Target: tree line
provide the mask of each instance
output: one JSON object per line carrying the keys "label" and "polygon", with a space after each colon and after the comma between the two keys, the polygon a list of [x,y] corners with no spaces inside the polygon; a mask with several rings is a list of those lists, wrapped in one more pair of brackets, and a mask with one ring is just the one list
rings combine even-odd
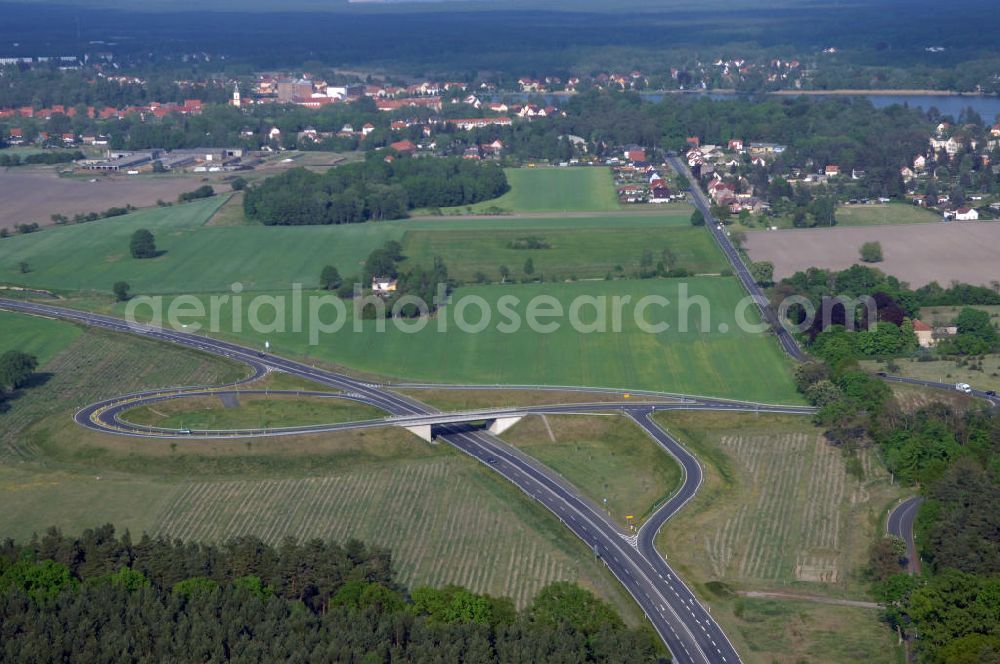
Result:
{"label": "tree line", "polygon": [[[780,302],[792,296],[806,297],[817,314],[804,334],[804,340],[818,354],[834,366],[845,359],[896,356],[916,349],[911,327],[903,330],[907,322],[918,319],[922,307],[943,306],[1000,305],[1000,289],[960,283],[954,283],[945,288],[934,282],[915,289],[875,268],[859,265],[837,271],[814,268],[800,271],[778,283],[771,292],[773,302]],[[957,320],[958,336],[940,345],[941,353],[978,354],[989,351],[998,341],[988,314],[972,309],[962,312]],[[833,299],[840,297],[855,299],[870,297],[875,308],[876,324],[869,327],[865,318],[868,309],[862,305],[851,309]],[[807,319],[806,307],[795,305],[789,309],[790,321],[798,325]],[[833,304],[824,317],[824,299]],[[852,336],[846,330],[860,330]]]}
{"label": "tree line", "polygon": [[[858,367],[859,357],[896,353],[916,347],[909,318],[931,303],[970,304],[995,301],[997,294],[989,289],[958,284],[946,289],[936,285],[914,290],[872,268],[859,266],[840,272],[809,270],[781,283],[788,289],[816,299],[825,294],[871,295],[877,304],[879,321],[872,327],[851,334],[839,323],[813,330],[810,349],[820,359],[796,367],[794,380],[808,402],[820,408],[814,420],[825,429],[828,440],[844,450],[848,472],[861,476],[864,471],[856,450],[872,446],[897,481],[915,486],[926,499],[917,519],[917,538],[925,575],[912,577],[903,570],[908,561],[904,543],[891,537],[880,537],[871,544],[867,575],[877,599],[884,605],[883,618],[891,627],[915,642],[920,661],[935,664],[977,664],[997,661],[1000,643],[995,627],[1000,623],[1000,515],[995,506],[1000,498],[1000,416],[992,410],[974,405],[960,409],[937,401],[919,408],[908,408],[896,399],[888,384]],[[996,346],[998,336],[987,313],[967,307],[958,316],[959,335],[938,345],[945,352],[979,351]],[[856,312],[841,311],[842,321]]]}
{"label": "tree line", "polygon": [[316,540],[300,543],[288,538],[275,547],[253,537],[241,537],[216,545],[144,536],[138,541],[108,525],[71,537],[53,529],[23,545],[6,539],[0,550],[0,660],[85,662],[128,659],[136,661],[191,661],[412,662],[441,661],[479,663],[537,661],[610,662],[662,662],[654,636],[648,628],[630,630],[611,608],[574,584],[557,583],[545,588],[527,608],[519,612],[509,599],[478,594],[456,587],[407,589],[395,580],[390,552],[352,540],[342,545]]}
{"label": "tree line", "polygon": [[467,205],[498,197],[509,189],[506,177],[499,166],[458,159],[418,159],[403,157],[388,162],[379,155],[361,163],[348,165],[319,174],[300,168],[292,169],[247,189],[244,201],[245,215],[266,225],[335,224],[406,218],[409,210],[417,208]]}

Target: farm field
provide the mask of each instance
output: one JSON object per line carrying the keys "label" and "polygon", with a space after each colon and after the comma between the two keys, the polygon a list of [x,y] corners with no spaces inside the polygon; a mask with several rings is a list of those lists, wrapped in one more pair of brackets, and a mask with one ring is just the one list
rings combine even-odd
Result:
{"label": "farm field", "polygon": [[[700,271],[719,271],[722,259],[708,235],[690,227],[684,215],[636,216],[610,215],[575,219],[547,218],[428,219],[335,226],[277,227],[235,224],[230,201],[217,197],[189,204],[145,210],[124,217],[45,230],[0,241],[0,281],[49,289],[109,291],[115,281],[126,280],[135,294],[218,292],[239,281],[247,291],[290,289],[293,282],[314,288],[323,265],[335,264],[346,279],[358,274],[368,253],[392,239],[404,243],[411,262],[430,263],[435,255],[444,254],[456,277],[473,279],[477,260],[494,273],[489,278],[499,280],[496,269],[507,259],[512,270],[518,273],[528,255],[542,265],[577,274],[603,277],[617,265],[638,265],[645,248],[653,250],[656,261],[663,260],[662,251],[669,248],[678,265]],[[150,260],[133,260],[128,253],[129,236],[139,227],[153,231],[161,256]],[[509,250],[506,245],[513,239],[538,234],[551,236],[552,250]],[[28,261],[31,271],[22,275],[19,262]],[[647,236],[653,239],[648,247],[641,242]],[[475,248],[476,254],[465,254],[465,248]]]}
{"label": "farm field", "polygon": [[799,229],[773,232],[759,231],[748,232],[745,247],[754,261],[771,261],[775,266],[775,276],[779,279],[810,267],[842,270],[860,262],[859,251],[862,244],[869,241],[881,242],[885,260],[873,266],[917,288],[933,281],[946,286],[953,280],[979,285],[988,285],[1000,277],[995,247],[1000,246],[1000,223],[982,222],[942,222],[935,224],[900,225],[871,227],[837,227],[830,229]]}
{"label": "farm field", "polygon": [[[803,614],[798,603],[755,600],[735,597],[735,592],[753,590],[868,601],[862,571],[870,542],[883,531],[886,509],[903,493],[891,483],[872,452],[864,451],[858,457],[860,464],[851,475],[841,451],[829,445],[807,417],[709,413],[659,413],[656,419],[698,455],[706,476],[698,496],[659,534],[658,545],[686,578],[700,580],[696,586],[748,662],[837,661],[896,661],[891,632],[880,625],[875,610],[817,604]],[[846,620],[860,628],[849,630],[852,638],[838,639],[839,631],[830,627]]]}
{"label": "farm field", "polygon": [[[667,391],[752,399],[767,402],[798,403],[800,399],[792,382],[790,368],[771,336],[739,330],[736,313],[743,294],[734,278],[704,277],[700,278],[465,287],[452,294],[453,304],[432,319],[404,322],[415,327],[404,332],[392,322],[370,320],[358,321],[359,333],[348,309],[339,332],[317,335],[315,346],[310,343],[308,324],[298,333],[290,322],[293,306],[289,303],[278,323],[269,305],[259,311],[260,326],[244,320],[238,339],[261,347],[267,339],[275,353],[325,361],[369,373],[395,378],[450,383],[579,385]],[[527,322],[527,308],[537,295],[564,312],[560,318],[538,320],[559,325],[548,332],[531,330]],[[668,305],[654,303],[643,314],[650,324],[666,323],[671,328],[658,334],[644,332],[635,321],[634,305],[647,295],[666,298]],[[578,332],[570,325],[570,304],[577,298],[596,298],[578,311],[579,322],[585,325],[599,321],[594,307],[604,312],[606,331]],[[221,335],[232,337],[232,302],[218,303]],[[614,297],[631,298],[623,305],[620,332],[614,332]],[[501,296],[521,322],[514,331],[502,331],[512,318],[498,306]],[[323,309],[321,319],[331,324],[339,317],[332,306]],[[458,302],[469,296],[460,317],[470,325],[463,330],[457,323]],[[708,306],[684,306],[700,295]],[[147,307],[136,307],[135,316],[142,318],[150,315]],[[483,326],[480,306],[485,306],[491,318]],[[126,308],[119,303],[114,312],[121,316]],[[251,307],[243,305],[243,317],[248,318]],[[206,312],[214,305],[202,297]],[[689,324],[682,330],[685,310]],[[171,298],[163,298],[166,309]],[[747,307],[749,321],[754,312]]]}
{"label": "farm field", "polygon": [[67,323],[43,318],[20,315],[0,310],[0,354],[10,350],[18,350],[33,355],[38,359],[39,365],[43,365],[58,353],[71,344],[80,335],[80,327]]}
{"label": "farm field", "polygon": [[[22,169],[5,169],[0,172],[0,228],[11,228],[20,223],[34,222],[43,225],[50,224],[50,216],[57,213],[71,217],[78,213],[100,212],[112,207],[124,207],[129,204],[141,208],[155,206],[157,200],[176,201],[179,194],[193,190],[204,184],[200,176],[126,176],[60,177],[51,169]],[[211,185],[220,193],[230,188],[217,178],[212,178]]]}
{"label": "farm field", "polygon": [[[654,265],[662,260],[668,269],[679,268],[695,273],[718,273],[728,265],[705,229],[647,224],[633,226],[624,220],[621,226],[608,224],[605,228],[588,230],[544,228],[544,221],[529,231],[515,230],[485,232],[478,230],[444,232],[432,231],[409,231],[404,237],[404,254],[417,260],[440,256],[449,268],[449,275],[467,282],[474,281],[478,272],[492,281],[500,281],[499,266],[508,265],[514,278],[523,278],[522,268],[528,257],[533,261],[535,278],[542,274],[546,280],[557,281],[569,278],[601,278],[609,274],[631,275],[640,269],[644,252],[649,251]],[[542,249],[515,249],[516,242],[534,238],[549,246]]]}
{"label": "farm field", "polygon": [[615,521],[624,526],[631,524],[627,517],[632,515],[631,525],[640,526],[655,506],[665,500],[680,485],[681,471],[676,462],[630,419],[619,415],[601,416],[543,415],[525,418],[502,436],[504,440],[555,470],[597,505],[605,507]]}
{"label": "farm field", "polygon": [[610,171],[607,167],[570,167],[564,168],[547,167],[533,168],[504,169],[512,190],[501,197],[467,207],[447,208],[443,211],[456,210],[478,212],[492,208],[496,208],[515,213],[548,212],[619,211],[623,209],[618,202]]}
{"label": "farm field", "polygon": [[641,622],[636,607],[590,552],[548,514],[490,472],[445,445],[430,446],[400,428],[250,441],[145,441],[81,430],[69,417],[76,407],[101,397],[149,386],[221,382],[235,377],[232,365],[201,354],[98,330],[84,330],[77,341],[43,367],[53,378],[24,394],[0,420],[0,499],[5,507],[0,514],[1,536],[24,539],[53,525],[70,532],[110,522],[138,537],[142,532],[217,541],[238,535],[256,534],[275,544],[286,535],[344,540],[352,537],[391,548],[403,582],[414,585],[460,583],[477,591],[511,596],[522,606],[545,584],[558,580],[578,581],[615,605],[632,625]]}
{"label": "farm field", "polygon": [[335,398],[299,397],[288,395],[255,395],[239,397],[187,397],[138,407],[122,413],[122,419],[136,424],[173,429],[221,430],[254,428],[263,429],[368,420],[382,417],[386,414],[378,409],[362,404]]}

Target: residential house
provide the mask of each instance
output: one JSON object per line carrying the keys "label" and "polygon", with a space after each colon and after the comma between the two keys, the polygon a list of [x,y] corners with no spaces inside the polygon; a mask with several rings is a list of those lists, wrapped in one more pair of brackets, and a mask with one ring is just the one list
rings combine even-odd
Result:
{"label": "residential house", "polygon": [[734,183],[724,182],[720,180],[712,181],[708,186],[708,193],[714,202],[719,203],[736,195],[736,186]]}
{"label": "residential house", "polygon": [[920,320],[914,320],[912,323],[913,329],[918,341],[918,344],[923,348],[928,348],[933,347],[936,343],[934,336],[934,328]]}
{"label": "residential house", "polygon": [[825,171],[825,176],[830,177],[838,176],[840,173],[840,169],[838,165],[834,164],[826,165]]}
{"label": "residential house", "polygon": [[647,157],[645,149],[639,146],[633,145],[625,147],[624,156],[625,159],[632,162],[645,162]]}
{"label": "residential house", "polygon": [[407,139],[390,144],[390,148],[401,154],[413,155],[417,150],[417,145]]}
{"label": "residential house", "polygon": [[963,207],[955,211],[955,220],[960,221],[979,220],[979,214],[977,210],[973,208]]}
{"label": "residential house", "polygon": [[749,149],[750,154],[753,156],[757,156],[776,155],[781,154],[787,150],[787,146],[780,144],[763,142],[761,143],[752,143]]}

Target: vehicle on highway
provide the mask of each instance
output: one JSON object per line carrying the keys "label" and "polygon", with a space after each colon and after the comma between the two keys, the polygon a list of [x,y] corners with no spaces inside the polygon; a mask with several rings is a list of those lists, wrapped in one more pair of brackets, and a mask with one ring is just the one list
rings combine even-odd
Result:
{"label": "vehicle on highway", "polygon": [[972,394],[972,389],[970,385],[966,383],[955,383],[955,389],[960,392],[967,394]]}
{"label": "vehicle on highway", "polygon": [[877,371],[877,376],[882,377],[887,377],[888,375],[888,373],[884,371],[879,371],[878,373]]}
{"label": "vehicle on highway", "polygon": [[997,396],[997,392],[994,390],[989,390],[985,392],[986,396],[993,397]]}

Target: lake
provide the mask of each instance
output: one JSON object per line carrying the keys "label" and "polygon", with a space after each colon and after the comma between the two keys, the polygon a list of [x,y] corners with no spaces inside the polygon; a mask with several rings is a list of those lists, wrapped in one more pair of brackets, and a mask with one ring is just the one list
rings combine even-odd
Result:
{"label": "lake", "polygon": [[[978,112],[986,123],[1000,122],[1000,97],[994,96],[951,95],[947,94],[928,95],[859,94],[872,102],[875,107],[881,108],[895,104],[902,104],[927,110],[934,106],[944,115],[950,115],[956,118],[966,108],[971,107]],[[666,97],[670,98],[702,94],[717,100],[732,99],[740,97],[737,93],[694,92],[690,93],[643,93],[642,97],[652,103],[658,103]],[[544,95],[547,103],[558,106],[566,102],[567,95]],[[496,99],[509,98],[524,100],[537,95],[515,94],[511,95],[497,95]],[[819,97],[845,96],[843,95],[809,95]]]}

